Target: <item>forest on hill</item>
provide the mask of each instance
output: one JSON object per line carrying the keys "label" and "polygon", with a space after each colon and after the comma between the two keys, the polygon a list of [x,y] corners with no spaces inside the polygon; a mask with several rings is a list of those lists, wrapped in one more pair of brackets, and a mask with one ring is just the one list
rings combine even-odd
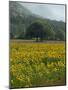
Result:
{"label": "forest on hill", "polygon": [[10,18],[9,16],[10,28],[10,39],[24,39],[24,40],[26,39],[31,40],[36,38],[42,40],[60,40],[64,41],[65,39],[65,31],[66,33],[65,29],[66,23],[62,21],[51,20],[46,18],[44,18],[40,16],[33,13],[29,10],[23,6],[18,2],[10,1],[9,4],[9,14]]}

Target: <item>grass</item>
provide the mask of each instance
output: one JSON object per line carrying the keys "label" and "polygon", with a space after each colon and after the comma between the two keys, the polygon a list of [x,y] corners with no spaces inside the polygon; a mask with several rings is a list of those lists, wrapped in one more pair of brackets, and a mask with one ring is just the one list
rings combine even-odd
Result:
{"label": "grass", "polygon": [[55,42],[50,43],[52,42],[48,43],[50,42],[44,43],[45,42],[41,43],[36,43],[28,42],[28,43],[20,41],[15,41],[15,40],[10,42],[10,88],[19,88],[24,87],[22,88],[29,87],[44,86],[48,86],[61,85],[65,85],[65,76],[66,78],[65,73],[65,45],[63,41],[62,43],[60,42],[55,43]]}

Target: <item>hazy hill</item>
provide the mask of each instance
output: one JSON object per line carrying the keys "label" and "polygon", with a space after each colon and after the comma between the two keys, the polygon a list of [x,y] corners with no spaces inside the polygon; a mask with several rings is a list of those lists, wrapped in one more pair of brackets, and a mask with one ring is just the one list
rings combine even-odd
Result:
{"label": "hazy hill", "polygon": [[[47,19],[44,19],[44,18],[34,14],[28,10],[28,9],[23,6],[18,2],[12,1],[10,1],[9,4],[9,8],[10,22],[10,37],[13,38],[11,37],[15,38],[19,38],[21,35],[21,38],[24,38],[25,36],[26,30],[31,23],[35,21],[40,20],[45,26],[46,28],[46,25],[49,27],[51,27],[51,29],[55,34],[55,39],[58,40],[60,39],[65,40],[65,23],[60,21],[51,20]],[[44,23],[48,23],[46,24]]]}
{"label": "hazy hill", "polygon": [[9,7],[10,21],[10,32],[13,33],[14,36],[18,36],[19,34],[20,33],[24,31],[24,30],[27,26],[27,25],[31,23],[31,21],[34,21],[32,20],[36,18],[33,16],[33,15],[28,9],[24,8],[25,7],[21,5],[17,2],[12,1],[9,3]]}

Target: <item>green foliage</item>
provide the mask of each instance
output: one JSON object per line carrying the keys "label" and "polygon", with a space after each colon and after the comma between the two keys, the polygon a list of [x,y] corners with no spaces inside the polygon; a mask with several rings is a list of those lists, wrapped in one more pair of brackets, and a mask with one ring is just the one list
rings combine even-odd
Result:
{"label": "green foliage", "polygon": [[[34,14],[31,12],[26,8],[19,3],[17,2],[10,1],[9,9],[10,19],[10,32],[15,36],[12,38],[18,39],[32,39],[34,37],[40,37],[41,41],[44,39],[45,40],[65,40],[65,23],[61,21],[50,20],[48,19],[43,19],[43,18],[39,16]],[[32,34],[28,35],[28,38],[27,38],[26,34],[27,36],[27,32],[28,34],[30,33]],[[11,35],[10,33],[10,37],[12,37]],[[35,29],[36,27],[36,31]]]}
{"label": "green foliage", "polygon": [[32,23],[27,29],[26,33],[26,37],[30,37],[29,36],[32,38],[35,38],[33,37],[37,38],[37,41],[39,37],[41,40],[45,37],[45,33],[43,24],[39,22],[35,21],[37,22]]}

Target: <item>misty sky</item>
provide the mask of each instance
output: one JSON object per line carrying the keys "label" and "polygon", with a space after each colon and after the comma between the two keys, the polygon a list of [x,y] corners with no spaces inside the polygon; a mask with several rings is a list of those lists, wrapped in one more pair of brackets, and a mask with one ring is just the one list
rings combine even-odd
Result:
{"label": "misty sky", "polygon": [[65,5],[60,5],[48,4],[44,4],[30,3],[20,3],[31,11],[31,12],[41,16],[45,18],[51,19],[52,20],[65,21]]}

